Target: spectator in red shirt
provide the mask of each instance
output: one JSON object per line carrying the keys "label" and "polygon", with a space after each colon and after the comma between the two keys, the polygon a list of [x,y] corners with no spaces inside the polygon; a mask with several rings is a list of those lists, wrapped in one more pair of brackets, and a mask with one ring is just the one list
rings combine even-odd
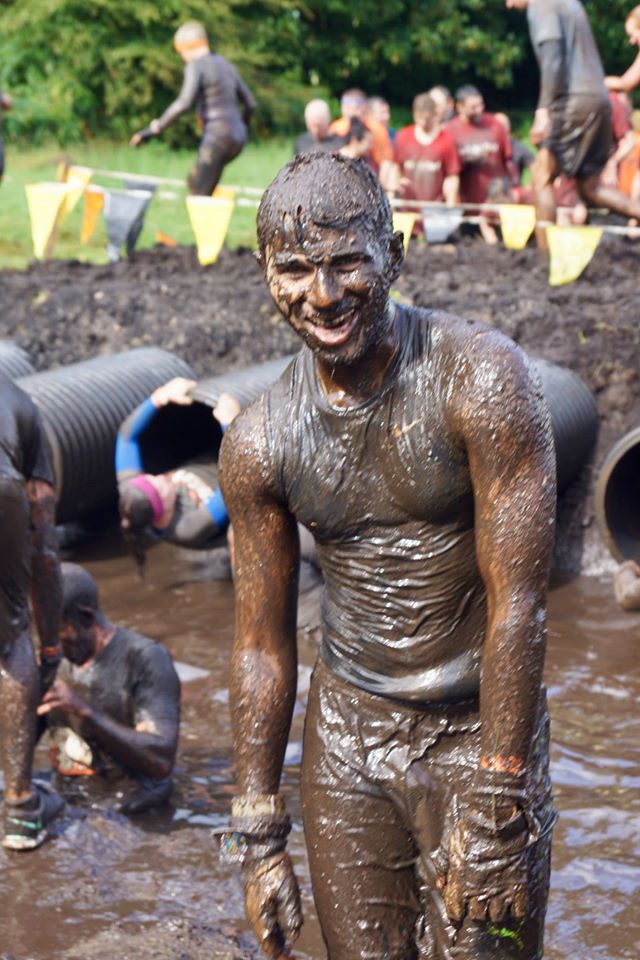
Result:
{"label": "spectator in red shirt", "polygon": [[[508,187],[510,183],[508,164],[511,158],[511,150],[509,138],[503,126],[490,114],[486,112],[483,97],[473,85],[465,85],[456,92],[457,117],[447,123],[445,127],[453,137],[462,165],[460,181],[460,195],[462,203],[486,203],[491,181],[501,180]],[[486,243],[497,244],[497,236],[492,226],[485,220],[480,222],[480,231]]]}
{"label": "spectator in red shirt", "polygon": [[403,198],[430,202],[443,200],[451,206],[458,201],[459,179],[461,164],[454,142],[449,132],[443,128],[438,119],[436,102],[425,92],[415,97],[412,105],[414,124],[404,127],[396,134],[394,157],[397,190]]}

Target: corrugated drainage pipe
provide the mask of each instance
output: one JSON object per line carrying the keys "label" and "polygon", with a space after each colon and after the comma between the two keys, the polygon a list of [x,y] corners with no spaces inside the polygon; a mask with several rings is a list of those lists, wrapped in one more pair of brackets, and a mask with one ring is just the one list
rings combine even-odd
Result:
{"label": "corrugated drainage pipe", "polygon": [[531,358],[541,378],[543,390],[550,412],[555,443],[558,493],[562,494],[587,461],[595,445],[598,424],[596,403],[592,393],[576,373],[541,358]]}
{"label": "corrugated drainage pipe", "polygon": [[149,347],[97,358],[50,371],[21,378],[17,382],[33,399],[43,415],[47,433],[53,452],[57,481],[57,522],[62,523],[88,516],[117,503],[117,491],[114,467],[115,440],[121,423],[156,387],[177,376],[195,377],[189,365],[176,355],[154,347]]}
{"label": "corrugated drainage pipe", "polygon": [[640,425],[625,435],[616,443],[607,456],[599,473],[595,496],[597,518],[603,538],[609,550],[618,561],[633,559],[640,562]]}
{"label": "corrugated drainage pipe", "polygon": [[189,406],[171,404],[159,410],[139,440],[139,448],[145,471],[153,474],[162,473],[195,460],[205,458],[217,459],[222,433],[220,426],[211,413],[222,393],[227,392],[234,396],[243,408],[263,393],[281,374],[292,360],[291,355],[261,364],[200,380],[192,392],[194,403]]}
{"label": "corrugated drainage pipe", "polygon": [[0,371],[12,380],[35,373],[35,369],[27,352],[12,341],[6,340],[0,340]]}

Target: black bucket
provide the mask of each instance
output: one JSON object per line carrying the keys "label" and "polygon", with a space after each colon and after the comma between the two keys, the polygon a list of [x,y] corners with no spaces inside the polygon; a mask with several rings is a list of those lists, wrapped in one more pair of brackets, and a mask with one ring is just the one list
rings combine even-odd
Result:
{"label": "black bucket", "polygon": [[159,386],[178,376],[195,379],[192,369],[179,356],[151,346],[109,356],[104,356],[51,371],[21,378],[17,382],[32,398],[41,411],[53,453],[57,482],[57,522],[62,523],[86,517],[113,506],[118,501],[114,463],[115,443],[118,430],[123,420]]}
{"label": "black bucket", "polygon": [[27,352],[12,341],[6,340],[0,340],[0,372],[12,380],[35,373],[35,369]]}

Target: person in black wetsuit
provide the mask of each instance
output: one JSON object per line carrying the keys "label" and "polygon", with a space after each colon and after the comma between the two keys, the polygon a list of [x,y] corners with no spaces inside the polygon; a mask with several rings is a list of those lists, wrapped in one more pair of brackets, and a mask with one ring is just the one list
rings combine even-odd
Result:
{"label": "person in black wetsuit", "polygon": [[249,123],[255,110],[254,98],[233,64],[220,55],[211,52],[206,32],[203,26],[196,22],[187,22],[175,33],[174,46],[186,64],[182,89],[178,97],[165,111],[160,118],[152,120],[148,127],[132,136],[130,145],[137,146],[158,135],[179,116],[195,104],[203,130],[197,161],[188,178],[188,185],[192,194],[210,196],[218,183],[225,165],[238,156],[246,143]]}
{"label": "person in black wetsuit", "polygon": [[302,155],[284,167],[264,193],[258,215],[260,260],[274,303],[305,344],[280,379],[233,421],[221,445],[221,485],[234,531],[236,615],[230,695],[239,791],[221,847],[224,856],[241,862],[247,913],[262,949],[270,957],[282,955],[302,924],[298,890],[285,842],[290,826],[279,784],[296,690],[295,606],[299,549],[297,521],[315,536],[325,584],[322,643],[309,694],[301,777],[304,822],[314,898],[330,960],[445,958],[538,959],[541,955],[554,813],[548,771],[548,718],[542,676],[546,634],[545,610],[556,501],[552,431],[540,384],[523,351],[493,328],[436,311],[404,307],[389,299],[403,259],[402,233],[393,233],[390,205],[378,181],[364,163],[329,154]]}
{"label": "person in black wetsuit", "polygon": [[46,718],[52,738],[54,765],[60,776],[127,774],[135,784],[134,790],[126,795],[119,808],[124,812],[138,813],[165,802],[171,793],[172,777],[179,732],[180,682],[169,653],[161,644],[131,630],[116,626],[100,611],[97,587],[91,575],[79,565],[64,563],[63,568],[63,604],[61,634],[64,657],[52,686],[44,696],[36,713]]}
{"label": "person in black wetsuit", "polygon": [[[61,655],[58,636],[61,604],[61,582],[55,530],[55,483],[51,455],[38,410],[28,395],[0,373],[0,526],[1,534],[0,563],[0,754],[5,780],[3,845],[9,849],[28,850],[39,846],[46,837],[48,824],[61,810],[63,801],[43,784],[31,782],[33,752],[36,736],[36,707],[40,691],[52,683]],[[40,680],[30,634],[29,593],[31,598],[39,640]]]}
{"label": "person in black wetsuit", "polygon": [[[144,543],[150,530],[156,537],[189,549],[208,549],[226,530],[229,518],[217,482],[217,465],[215,456],[203,457],[168,473],[152,475],[144,472],[140,449],[140,438],[160,408],[170,403],[191,405],[190,391],[196,386],[195,381],[178,377],[159,388],[125,420],[119,431],[116,443],[116,473],[118,484],[122,528],[131,545],[140,567],[144,565]],[[223,392],[212,414],[220,422],[223,432],[240,409],[237,399]]]}

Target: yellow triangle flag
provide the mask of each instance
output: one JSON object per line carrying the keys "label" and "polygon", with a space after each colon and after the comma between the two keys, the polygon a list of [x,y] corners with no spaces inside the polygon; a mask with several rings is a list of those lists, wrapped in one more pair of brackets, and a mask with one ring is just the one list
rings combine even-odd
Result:
{"label": "yellow triangle flag", "polygon": [[510,249],[519,250],[524,248],[535,228],[536,220],[535,206],[529,205],[521,205],[509,204],[500,206],[499,210],[502,238],[505,246]]}
{"label": "yellow triangle flag", "polygon": [[61,209],[69,191],[69,184],[57,182],[42,182],[25,185],[30,220],[33,245],[35,257],[39,259],[51,255],[57,226]]}
{"label": "yellow triangle flag", "polygon": [[93,173],[91,168],[72,165],[68,167],[66,181],[70,188],[69,192],[62,206],[60,217],[60,222],[70,214],[79,201],[92,177]]}
{"label": "yellow triangle flag", "polygon": [[393,230],[402,232],[404,236],[404,249],[406,254],[408,249],[413,230],[417,217],[416,213],[409,212],[393,211]]}
{"label": "yellow triangle flag", "polygon": [[553,225],[547,227],[547,235],[550,257],[550,266],[549,281],[550,285],[557,286],[572,282],[578,278],[591,260],[600,241],[603,232],[601,228],[589,226],[575,226],[561,227]]}
{"label": "yellow triangle flag", "polygon": [[231,200],[235,201],[236,196],[236,192],[235,188],[227,186],[222,186],[218,185],[214,190],[212,196],[216,198],[222,198]]}
{"label": "yellow triangle flag", "polygon": [[188,214],[195,236],[199,261],[202,266],[214,263],[217,259],[222,248],[228,229],[234,207],[234,199],[222,197],[188,196],[186,200]]}
{"label": "yellow triangle flag", "polygon": [[84,200],[82,224],[80,238],[80,242],[84,244],[88,243],[95,233],[99,215],[103,207],[104,201],[104,196],[102,190],[89,186],[84,192]]}

